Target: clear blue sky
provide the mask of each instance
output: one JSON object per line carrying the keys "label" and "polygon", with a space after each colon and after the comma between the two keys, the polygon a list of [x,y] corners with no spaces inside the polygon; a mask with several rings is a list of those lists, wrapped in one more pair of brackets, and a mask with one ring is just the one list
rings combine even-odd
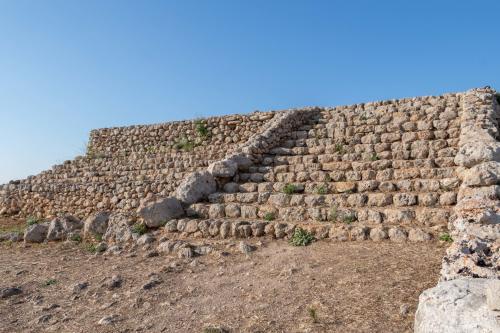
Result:
{"label": "clear blue sky", "polygon": [[196,117],[315,105],[329,106],[390,98],[437,94],[487,85],[500,88],[500,1],[292,1],[218,1],[152,1],[0,0],[0,183],[34,174],[83,152],[89,131],[93,128],[162,122]]}

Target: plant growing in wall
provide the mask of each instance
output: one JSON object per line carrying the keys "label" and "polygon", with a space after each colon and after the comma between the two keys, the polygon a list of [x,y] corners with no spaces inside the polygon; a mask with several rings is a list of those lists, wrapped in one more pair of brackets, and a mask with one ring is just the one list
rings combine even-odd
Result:
{"label": "plant growing in wall", "polygon": [[137,223],[132,226],[132,232],[137,234],[142,235],[146,233],[147,231],[147,226],[145,224],[141,223]]}
{"label": "plant growing in wall", "polygon": [[195,143],[189,140],[185,137],[182,138],[174,144],[174,148],[177,150],[182,150],[187,152],[188,151],[192,151],[196,145],[195,144]]}
{"label": "plant growing in wall", "polygon": [[324,184],[322,185],[317,187],[315,191],[316,193],[317,194],[322,195],[326,195],[328,192],[328,186],[327,188],[326,184]]}
{"label": "plant growing in wall", "polygon": [[269,221],[273,221],[275,218],[274,214],[270,212],[266,213],[264,216],[264,220]]}
{"label": "plant growing in wall", "polygon": [[210,136],[210,132],[206,126],[205,121],[201,120],[196,120],[195,123],[195,129],[198,135],[203,138],[206,138]]}
{"label": "plant growing in wall", "polygon": [[286,184],[283,189],[283,192],[286,194],[290,195],[296,192],[297,190],[297,186],[293,184]]}
{"label": "plant growing in wall", "polygon": [[356,216],[354,212],[347,212],[349,213],[345,213],[343,217],[343,222],[346,224],[350,224],[356,221],[357,220]]}
{"label": "plant growing in wall", "polygon": [[289,241],[291,245],[296,246],[305,246],[310,244],[314,239],[313,235],[309,232],[301,228],[296,228],[293,235]]}
{"label": "plant growing in wall", "polygon": [[27,226],[31,226],[35,224],[37,224],[41,221],[39,219],[33,216],[29,216],[26,221]]}
{"label": "plant growing in wall", "polygon": [[344,147],[342,143],[339,143],[335,144],[335,152],[339,153],[340,154],[344,154],[345,152],[345,151]]}
{"label": "plant growing in wall", "polygon": [[453,240],[451,236],[447,233],[444,233],[440,235],[439,238],[440,241],[449,242],[453,242]]}

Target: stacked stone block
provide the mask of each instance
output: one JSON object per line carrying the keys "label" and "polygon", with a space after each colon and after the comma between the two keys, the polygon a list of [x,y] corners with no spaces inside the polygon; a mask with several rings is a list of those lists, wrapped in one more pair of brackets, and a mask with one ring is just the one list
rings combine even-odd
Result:
{"label": "stacked stone block", "polygon": [[220,191],[209,196],[208,203],[195,204],[190,208],[191,215],[206,218],[272,219],[296,222],[335,222],[350,224],[354,222],[368,226],[393,226],[397,225],[418,226],[438,231],[445,228],[454,204],[460,181],[455,171],[454,157],[457,151],[460,130],[461,94],[449,94],[438,97],[428,97],[371,103],[321,110],[313,115],[301,126],[285,135],[279,144],[260,156],[259,162],[239,173],[220,187]]}
{"label": "stacked stone block", "polygon": [[11,182],[0,187],[0,214],[27,216],[31,215],[48,218],[60,213],[67,212],[83,218],[94,212],[105,210],[135,212],[142,202],[171,195],[186,176],[195,171],[204,170],[211,162],[221,159],[229,152],[236,150],[252,136],[263,131],[263,126],[274,118],[274,112],[257,112],[249,115],[237,115],[163,124],[92,130],[86,156],[67,161],[35,176],[31,176],[26,179]]}
{"label": "stacked stone block", "polygon": [[440,282],[434,287],[423,292],[419,298],[419,304],[415,320],[415,332],[420,333],[437,332],[456,333],[486,332],[491,333],[500,331],[500,249],[500,207],[499,203],[500,193],[500,133],[499,129],[500,109],[495,97],[495,91],[487,87],[468,91],[464,95],[460,122],[461,126],[459,142],[455,162],[458,166],[457,173],[461,181],[456,204],[453,211],[453,215],[449,222],[453,242],[443,259]]}

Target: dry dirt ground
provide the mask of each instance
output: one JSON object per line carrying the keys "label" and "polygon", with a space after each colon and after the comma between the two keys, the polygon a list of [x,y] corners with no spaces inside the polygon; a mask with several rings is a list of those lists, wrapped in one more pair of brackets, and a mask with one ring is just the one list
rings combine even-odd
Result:
{"label": "dry dirt ground", "polygon": [[[323,240],[306,247],[293,247],[286,242],[262,238],[247,242],[258,246],[256,250],[248,255],[239,252],[237,240],[194,240],[193,244],[200,243],[211,244],[215,249],[209,254],[190,259],[180,259],[174,255],[146,256],[144,251],[140,250],[110,256],[90,254],[82,243],[64,242],[26,246],[21,243],[0,243],[0,288],[18,286],[23,293],[0,300],[0,332],[214,332],[207,327],[220,327],[233,332],[411,332],[418,298],[421,291],[434,286],[438,278],[441,258],[447,245],[437,242],[395,244],[391,242],[348,242],[342,243]],[[113,275],[120,275],[121,283],[111,283]],[[406,315],[400,313],[402,306],[410,309]],[[106,316],[108,324],[97,323]]]}

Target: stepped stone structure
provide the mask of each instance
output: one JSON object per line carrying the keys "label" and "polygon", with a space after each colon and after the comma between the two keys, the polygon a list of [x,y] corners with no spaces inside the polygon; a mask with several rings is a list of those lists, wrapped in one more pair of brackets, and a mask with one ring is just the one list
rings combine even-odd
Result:
{"label": "stepped stone structure", "polygon": [[[367,103],[329,108],[318,107],[210,118],[200,120],[96,130],[91,132],[86,156],[55,166],[50,170],[0,187],[0,214],[51,218],[69,213],[80,219],[88,218],[85,227],[94,225],[109,243],[134,239],[130,228],[137,220],[152,228],[163,226],[169,232],[202,237],[257,237],[267,235],[278,238],[289,238],[298,226],[309,231],[318,239],[390,241],[424,241],[438,238],[454,240],[443,260],[442,281],[437,287],[422,294],[415,326],[417,332],[495,332],[499,314],[500,242],[500,158],[499,127],[500,109],[494,90],[487,87],[459,93]],[[475,299],[457,307],[457,300],[463,298],[463,289]],[[470,318],[473,322],[460,328],[460,318]],[[482,308],[473,313],[467,304]]]}

